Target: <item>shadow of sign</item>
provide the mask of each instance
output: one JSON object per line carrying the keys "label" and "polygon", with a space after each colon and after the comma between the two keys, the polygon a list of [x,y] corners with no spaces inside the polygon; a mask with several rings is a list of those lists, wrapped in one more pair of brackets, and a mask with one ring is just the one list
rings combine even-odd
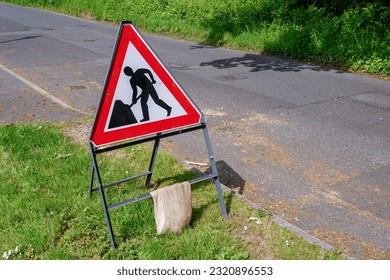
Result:
{"label": "shadow of sign", "polygon": [[229,165],[224,161],[222,160],[216,162],[217,168],[219,175],[221,183],[229,188],[234,189],[238,189],[238,193],[241,194],[243,193],[245,184],[245,180]]}

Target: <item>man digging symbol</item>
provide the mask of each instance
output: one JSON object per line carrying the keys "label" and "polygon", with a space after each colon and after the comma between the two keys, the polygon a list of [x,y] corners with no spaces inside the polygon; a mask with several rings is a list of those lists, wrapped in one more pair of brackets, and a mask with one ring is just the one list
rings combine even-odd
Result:
{"label": "man digging symbol", "polygon": [[[142,109],[143,119],[139,121],[142,122],[149,121],[149,111],[147,103],[150,96],[156,104],[167,111],[167,116],[170,116],[172,108],[163,101],[159,97],[153,85],[156,83],[152,74],[150,70],[142,68],[138,69],[134,72],[130,66],[126,66],[123,71],[125,75],[130,76],[130,85],[133,91],[132,98],[132,102],[129,107],[131,107],[137,103],[138,99],[140,99],[141,107]],[[138,91],[137,86],[142,90],[138,97]],[[147,78],[146,74],[149,74],[150,79]]]}

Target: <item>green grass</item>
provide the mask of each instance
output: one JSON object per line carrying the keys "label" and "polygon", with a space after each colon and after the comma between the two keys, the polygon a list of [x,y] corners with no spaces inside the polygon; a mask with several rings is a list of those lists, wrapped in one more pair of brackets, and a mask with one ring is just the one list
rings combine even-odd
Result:
{"label": "green grass", "polygon": [[[41,124],[0,125],[0,211],[2,215],[0,222],[0,252],[4,252],[3,259],[130,259],[134,260],[161,259],[235,259],[340,259],[338,252],[329,252],[311,244],[287,230],[274,225],[270,215],[250,208],[238,198],[228,193],[224,193],[225,200],[229,213],[229,219],[223,219],[221,213],[214,185],[210,183],[197,184],[192,187],[193,203],[193,215],[191,224],[179,234],[168,233],[157,237],[154,221],[153,206],[151,200],[145,200],[110,211],[113,227],[119,246],[118,250],[112,250],[99,195],[95,192],[90,199],[87,194],[91,164],[90,154],[87,146],[72,142],[59,128],[77,123],[59,125]],[[145,144],[113,152],[99,157],[103,179],[109,181],[119,179],[144,171],[149,162],[151,150],[149,145]],[[152,181],[154,187],[161,187],[174,183],[188,180],[196,175],[183,169],[179,162],[165,152],[159,152]],[[107,190],[107,198],[110,203],[145,193],[143,178]],[[261,221],[259,225],[248,219],[255,216]]]}
{"label": "green grass", "polygon": [[195,40],[201,43],[227,47],[260,53],[281,55],[285,57],[344,69],[359,70],[372,74],[390,75],[390,6],[387,1],[381,0],[348,1],[302,0],[196,0],[151,0],[145,1],[87,0],[5,0],[8,2],[53,10],[77,16],[92,18],[97,20],[117,23],[124,20],[131,20],[140,28],[148,32],[170,34],[180,38]]}

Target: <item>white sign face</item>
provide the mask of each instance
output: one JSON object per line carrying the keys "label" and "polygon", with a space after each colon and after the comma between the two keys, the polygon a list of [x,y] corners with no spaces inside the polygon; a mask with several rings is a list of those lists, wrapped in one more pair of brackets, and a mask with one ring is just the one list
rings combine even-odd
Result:
{"label": "white sign face", "polygon": [[[136,125],[141,122],[144,118],[143,106],[142,101],[143,97],[148,99],[146,103],[149,116],[149,120],[143,121],[145,123],[186,115],[186,111],[182,107],[160,79],[153,71],[131,42],[129,42],[125,58],[122,66],[121,71],[111,107],[108,120],[105,127],[105,131],[119,129]],[[109,128],[109,125],[114,108],[115,101],[121,100],[126,105],[132,106],[130,108],[137,122],[133,124]],[[141,74],[147,78],[150,82],[149,86],[153,87],[157,96],[153,96],[153,92],[151,93],[137,85],[133,84],[137,87],[137,102],[132,105],[133,90],[132,86],[130,81],[132,77],[126,75],[124,72],[125,67],[130,67],[135,72],[141,69],[146,69],[150,71],[152,77],[147,73]],[[161,100],[171,108],[169,116],[167,116],[167,110],[155,103],[154,97]],[[155,79],[155,83],[153,85],[151,78]]]}

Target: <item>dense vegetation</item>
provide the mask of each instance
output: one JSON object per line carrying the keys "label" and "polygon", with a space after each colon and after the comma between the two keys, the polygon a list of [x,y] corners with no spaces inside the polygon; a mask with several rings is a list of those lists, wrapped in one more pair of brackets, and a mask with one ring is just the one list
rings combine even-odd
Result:
{"label": "dense vegetation", "polygon": [[123,0],[6,0],[14,3],[51,9],[80,16],[91,15],[94,19],[115,22],[131,19],[139,28],[149,32],[160,32],[174,34],[183,38],[188,38],[203,43],[283,56],[305,61],[374,73],[390,74],[390,5],[388,0],[275,0],[148,0],[141,1]]}

